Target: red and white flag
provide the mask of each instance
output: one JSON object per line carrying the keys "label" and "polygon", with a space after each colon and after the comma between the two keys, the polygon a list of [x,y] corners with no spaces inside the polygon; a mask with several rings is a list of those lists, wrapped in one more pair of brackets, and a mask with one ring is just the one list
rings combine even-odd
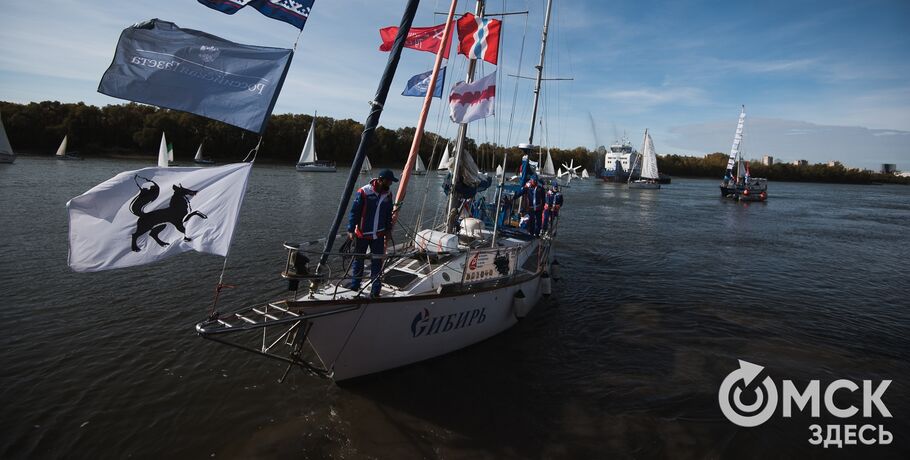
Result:
{"label": "red and white flag", "polygon": [[[403,45],[407,48],[430,52],[436,54],[439,48],[445,29],[445,23],[436,26],[428,27],[411,27]],[[380,35],[383,42],[379,49],[386,52],[391,50],[394,41],[398,33],[398,27],[393,26],[380,29]],[[446,46],[443,57],[448,59],[449,55],[449,46]]]}
{"label": "red and white flag", "polygon": [[497,64],[501,24],[500,20],[493,19],[479,18],[469,12],[457,21],[459,40],[459,53],[471,58],[482,59],[495,65]]}
{"label": "red and white flag", "polygon": [[456,123],[467,123],[490,116],[494,114],[494,108],[496,84],[496,71],[471,83],[460,82],[453,87],[449,99],[451,120]]}

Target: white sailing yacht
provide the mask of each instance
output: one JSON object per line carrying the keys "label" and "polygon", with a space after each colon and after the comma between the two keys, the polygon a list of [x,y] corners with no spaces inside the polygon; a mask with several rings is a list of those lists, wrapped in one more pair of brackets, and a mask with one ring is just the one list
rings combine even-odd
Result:
{"label": "white sailing yacht", "polygon": [[750,175],[747,164],[744,165],[742,149],[743,138],[746,114],[744,106],[742,106],[737,125],[724,179],[720,186],[721,196],[740,201],[765,201],[767,197],[767,178],[754,178]]}
{"label": "white sailing yacht", "polygon": [[582,171],[581,178],[583,179],[587,179],[590,177],[589,174],[586,169],[583,169]]}
{"label": "white sailing yacht", "polygon": [[314,116],[306,140],[296,167],[296,171],[307,172],[336,172],[336,166],[334,161],[318,160],[317,154],[315,148],[315,114]]}
{"label": "white sailing yacht", "polygon": [[440,173],[444,171],[448,173],[450,166],[451,161],[450,156],[450,144],[447,144],[442,157],[438,165],[437,169]]}
{"label": "white sailing yacht", "polygon": [[[556,221],[541,238],[496,221],[492,229],[485,228],[481,221],[466,216],[459,225],[452,217],[440,227],[420,230],[406,241],[388,248],[382,273],[380,296],[365,296],[363,291],[369,292],[369,275],[364,275],[363,289],[355,291],[345,287],[350,279],[350,254],[331,250],[340,225],[348,212],[347,207],[360,165],[365,158],[365,135],[356,155],[346,189],[322,249],[312,244],[285,244],[289,254],[283,274],[296,294],[292,299],[260,304],[227,314],[216,314],[195,326],[201,336],[290,363],[318,375],[343,380],[422,361],[481,341],[514,326],[550,289],[551,243],[556,234]],[[453,180],[459,180],[465,163],[473,163],[463,148],[468,124],[461,124],[454,154]],[[395,201],[401,203],[417,149],[412,145]],[[535,93],[535,111],[540,88],[546,39],[544,32]],[[457,216],[461,207],[452,192],[446,216]],[[243,333],[256,344],[250,346],[226,339]],[[438,54],[428,93],[432,91],[442,54]],[[308,360],[300,352],[306,343],[316,353]],[[528,147],[523,162],[523,176],[530,175]],[[386,98],[381,86],[375,104],[381,107]],[[273,350],[286,344],[290,346],[288,356]],[[548,0],[544,30],[549,20],[552,0]],[[477,17],[483,18],[483,2],[478,0]],[[418,128],[422,125],[429,104],[426,100]],[[466,81],[472,81],[474,65],[470,65]],[[454,0],[446,24],[451,24],[454,11]],[[533,123],[528,145],[533,146]],[[375,128],[368,123],[364,131]],[[505,190],[501,181],[500,194]]]}
{"label": "white sailing yacht", "polygon": [[11,164],[15,161],[16,155],[12,148],[10,143],[2,121],[2,116],[0,116],[0,163],[7,163]]}
{"label": "white sailing yacht", "polygon": [[629,187],[641,189],[660,189],[659,176],[655,149],[651,138],[646,128],[643,141],[642,153],[639,157],[642,163],[641,168],[640,179],[632,181],[630,176]]}
{"label": "white sailing yacht", "polygon": [[215,163],[213,159],[205,158],[204,159],[202,150],[203,144],[201,142],[194,157],[194,163],[201,164],[210,165]]}
{"label": "white sailing yacht", "polygon": [[169,167],[169,156],[168,145],[166,139],[165,133],[163,131],[159,148],[158,161],[158,167]]}
{"label": "white sailing yacht", "polygon": [[547,152],[547,157],[541,172],[540,177],[549,178],[556,177],[556,172],[550,150],[548,147]]}
{"label": "white sailing yacht", "polygon": [[415,175],[422,175],[426,174],[426,167],[421,158],[418,154],[416,158],[417,158],[415,166],[413,173]]}
{"label": "white sailing yacht", "polygon": [[361,174],[371,175],[372,167],[368,157],[365,157],[364,160],[363,164],[361,168],[360,173]]}
{"label": "white sailing yacht", "polygon": [[62,141],[55,154],[55,158],[59,160],[81,160],[84,159],[74,152],[67,152],[68,136],[65,135]]}

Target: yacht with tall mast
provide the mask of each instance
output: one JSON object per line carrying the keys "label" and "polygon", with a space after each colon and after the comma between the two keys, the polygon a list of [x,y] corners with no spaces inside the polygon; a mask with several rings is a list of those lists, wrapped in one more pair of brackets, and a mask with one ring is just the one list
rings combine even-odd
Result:
{"label": "yacht with tall mast", "polygon": [[[464,204],[472,198],[461,193],[469,170],[478,168],[464,148],[468,124],[460,123],[453,153],[451,181],[444,220],[439,227],[425,228],[408,235],[404,242],[390,246],[384,258],[379,295],[370,296],[350,287],[352,258],[365,256],[333,249],[375,126],[378,122],[403,43],[415,13],[417,0],[410,0],[372,108],[331,228],[318,244],[285,244],[288,254],[282,275],[296,294],[290,299],[262,303],[228,313],[216,313],[196,325],[198,335],[286,362],[289,371],[295,364],[317,375],[343,380],[390,369],[438,356],[478,342],[506,330],[525,317],[542,296],[550,293],[550,272],[555,268],[551,248],[557,232],[557,221],[552,222],[548,232],[540,238],[508,225],[512,210],[500,208],[500,196],[520,192],[520,187],[499,182],[491,229],[480,218],[463,214]],[[395,200],[395,220],[405,199],[443,53],[438,51],[423,107]],[[525,154],[522,160],[523,181],[532,175],[528,156],[534,149],[534,129],[552,0],[548,0],[543,28],[529,142],[520,144]],[[451,3],[442,42],[447,43],[457,1]],[[486,21],[484,3],[478,0],[475,13],[477,21]],[[468,62],[467,84],[474,80],[476,58]],[[307,343],[314,353],[306,357],[303,348]]]}
{"label": "yacht with tall mast", "polygon": [[726,172],[720,187],[721,197],[741,201],[765,201],[767,197],[767,179],[751,177],[748,163],[743,161],[743,138],[746,113],[743,105],[740,113]]}
{"label": "yacht with tall mast", "polygon": [[320,160],[318,159],[315,147],[315,126],[316,116],[314,114],[308,134],[303,148],[296,166],[296,170],[302,172],[336,172],[336,166],[334,161]]}
{"label": "yacht with tall mast", "polygon": [[4,126],[2,120],[2,116],[0,116],[0,163],[6,163],[11,164],[16,160],[16,155],[12,148]]}

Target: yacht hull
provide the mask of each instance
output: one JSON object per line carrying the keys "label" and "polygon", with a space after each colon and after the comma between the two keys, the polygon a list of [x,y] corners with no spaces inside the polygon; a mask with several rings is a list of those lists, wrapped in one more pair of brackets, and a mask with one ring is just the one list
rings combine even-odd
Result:
{"label": "yacht hull", "polygon": [[513,326],[541,298],[541,273],[511,284],[466,294],[439,295],[371,300],[350,311],[311,319],[312,326],[308,334],[309,343],[327,369],[333,372],[334,380],[339,381],[403,366],[449,353],[487,339]]}

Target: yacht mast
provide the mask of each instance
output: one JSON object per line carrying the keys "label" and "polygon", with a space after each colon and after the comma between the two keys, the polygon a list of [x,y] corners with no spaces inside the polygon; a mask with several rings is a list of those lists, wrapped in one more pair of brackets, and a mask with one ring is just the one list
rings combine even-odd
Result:
{"label": "yacht mast", "polygon": [[534,101],[531,119],[529,136],[528,141],[528,146],[533,146],[535,123],[538,110],[539,97],[542,79],[543,70],[545,59],[545,54],[549,22],[552,4],[552,0],[548,0],[546,10],[544,24],[542,31],[541,47],[539,63],[536,67],[537,71],[534,93]]}
{"label": "yacht mast", "polygon": [[[449,193],[449,198],[446,213],[446,233],[454,233],[457,220],[456,197],[455,186],[459,179],[462,166],[462,159],[467,127],[467,123],[460,123],[456,140],[454,166],[452,176],[452,186]],[[467,75],[465,81],[467,83],[473,82],[476,65],[476,58],[470,58],[468,65]],[[484,0],[477,0],[475,12],[475,16],[482,19],[484,14],[485,8]]]}

